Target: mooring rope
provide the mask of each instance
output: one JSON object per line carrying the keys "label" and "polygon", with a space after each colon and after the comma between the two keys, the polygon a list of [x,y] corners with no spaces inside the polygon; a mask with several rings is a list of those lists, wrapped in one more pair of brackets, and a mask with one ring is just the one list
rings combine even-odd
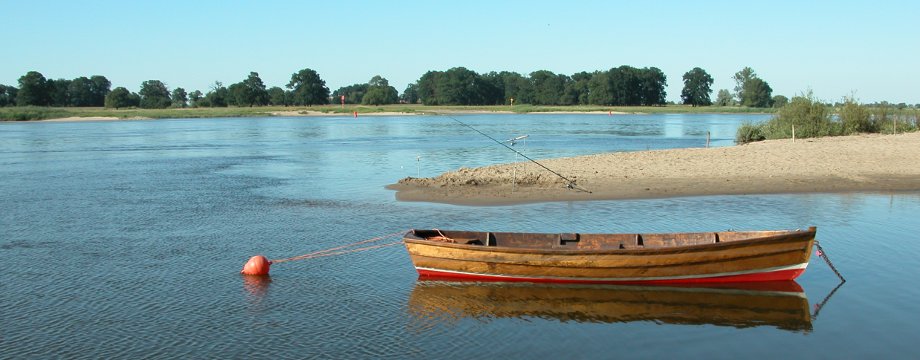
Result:
{"label": "mooring rope", "polygon": [[347,249],[355,246],[379,241],[396,236],[404,234],[406,231],[397,232],[380,236],[343,245],[330,248],[292,257],[274,260],[271,260],[272,263],[279,263],[291,261],[315,258],[345,254],[375,249],[399,244],[403,241],[399,241],[383,244],[375,245],[352,249]]}
{"label": "mooring rope", "polygon": [[447,115],[447,117],[458,123],[471,129],[521,156],[566,181],[566,188],[588,193],[592,193],[591,191],[577,186],[576,181],[568,178],[542,164],[502,142],[486,134],[472,126],[461,121],[451,116]]}
{"label": "mooring rope", "polygon": [[840,273],[833,264],[828,257],[827,254],[820,244],[819,241],[815,240],[815,245],[817,248],[817,255],[825,260],[826,263],[841,281],[835,288],[826,295],[822,301],[817,304],[815,304],[815,308],[814,312],[811,316],[812,320],[816,320],[821,310],[827,303],[830,299],[837,291],[846,281],[846,280]]}
{"label": "mooring rope", "polygon": [[828,257],[827,254],[821,246],[819,242],[816,239],[815,244],[818,250],[818,256],[823,258],[825,261],[842,282],[846,282],[845,278],[844,278],[832,263]]}

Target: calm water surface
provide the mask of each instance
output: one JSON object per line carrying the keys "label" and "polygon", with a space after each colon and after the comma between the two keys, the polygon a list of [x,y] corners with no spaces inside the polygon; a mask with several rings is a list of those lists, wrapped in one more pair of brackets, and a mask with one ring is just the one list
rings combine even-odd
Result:
{"label": "calm water surface", "polygon": [[[486,356],[521,358],[699,357],[820,358],[916,357],[920,290],[914,285],[920,256],[920,194],[833,194],[699,197],[671,199],[550,203],[489,207],[396,202],[385,186],[407,176],[432,176],[451,169],[515,161],[513,154],[445,117],[195,119],[112,122],[48,123],[0,123],[0,313],[0,358],[222,358],[256,356],[295,358],[475,358]],[[633,287],[564,287],[419,281],[404,249],[398,246],[340,256],[276,264],[269,279],[255,280],[237,274],[247,258],[260,252],[272,258],[288,257],[411,228],[438,228],[562,232],[655,232],[785,228],[801,228],[816,224],[820,240],[847,280],[812,320],[811,315],[838,283],[834,274],[817,256],[795,286],[803,288],[802,297],[778,296],[776,291],[737,289],[672,289]],[[603,152],[703,146],[709,131],[713,146],[729,146],[740,122],[765,120],[765,115],[484,115],[456,117],[499,139],[530,135],[518,148],[536,159]]]}

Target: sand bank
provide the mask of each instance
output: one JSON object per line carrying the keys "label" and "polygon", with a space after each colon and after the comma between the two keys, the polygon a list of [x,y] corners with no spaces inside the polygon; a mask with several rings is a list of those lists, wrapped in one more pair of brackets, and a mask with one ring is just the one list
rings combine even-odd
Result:
{"label": "sand bank", "polygon": [[93,117],[73,117],[57,118],[41,120],[38,121],[51,122],[68,122],[91,121],[110,121],[133,120],[148,120],[151,118],[137,117],[126,118],[112,117],[107,117],[95,116]]}
{"label": "sand bank", "polygon": [[920,136],[919,132],[899,135],[862,135],[814,139],[774,140],[738,146],[612,153],[568,158],[537,160],[551,169],[575,181],[577,186],[591,192],[566,189],[565,181],[532,163],[505,164],[471,169],[462,168],[433,178],[407,178],[387,187],[396,191],[397,199],[405,201],[422,201],[472,205],[525,203],[531,202],[626,199],[708,195],[873,191],[920,191]]}
{"label": "sand bank", "polygon": [[[270,112],[267,114],[271,116],[304,117],[325,117],[348,116],[354,116],[350,113],[336,113],[308,110],[291,110],[287,111],[276,111]],[[359,112],[357,116],[404,116],[419,115],[414,113],[398,112],[371,112],[367,113]]]}

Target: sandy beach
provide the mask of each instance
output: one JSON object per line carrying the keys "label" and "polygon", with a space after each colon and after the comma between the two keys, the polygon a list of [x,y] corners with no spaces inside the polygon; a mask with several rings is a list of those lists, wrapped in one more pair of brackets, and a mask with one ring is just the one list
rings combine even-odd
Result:
{"label": "sandy beach", "polygon": [[407,178],[387,187],[396,191],[397,200],[420,201],[472,205],[494,205],[554,201],[602,200],[714,195],[847,192],[858,191],[874,192],[911,191],[920,190],[920,132],[894,135],[861,135],[813,139],[773,140],[729,147],[680,149],[613,153],[558,159],[536,159],[541,163],[575,182],[583,191],[566,189],[566,181],[530,162],[498,165],[471,169],[463,168],[431,178]]}
{"label": "sandy beach", "polygon": [[[289,111],[277,111],[269,112],[268,115],[272,116],[295,117],[333,117],[352,116],[352,114],[344,113],[332,113],[319,111],[303,110],[291,110]],[[413,113],[395,112],[370,112],[368,113],[359,113],[358,116],[405,116],[418,115]]]}
{"label": "sandy beach", "polygon": [[68,122],[91,121],[116,121],[139,120],[147,120],[150,118],[138,117],[125,118],[113,117],[104,117],[96,116],[94,117],[77,117],[55,118],[51,119],[39,120],[37,121],[50,122]]}

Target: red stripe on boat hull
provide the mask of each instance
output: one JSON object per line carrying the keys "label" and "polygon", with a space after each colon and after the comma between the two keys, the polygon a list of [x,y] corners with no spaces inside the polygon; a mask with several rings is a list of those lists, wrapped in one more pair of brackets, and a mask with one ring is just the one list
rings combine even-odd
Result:
{"label": "red stripe on boat hull", "polygon": [[553,283],[612,284],[682,284],[705,283],[752,282],[794,280],[806,270],[802,268],[757,273],[741,274],[709,277],[666,279],[632,280],[602,280],[592,279],[586,280],[574,278],[535,278],[479,274],[461,273],[428,269],[417,269],[420,275],[424,277],[436,277],[483,281],[518,282]]}

